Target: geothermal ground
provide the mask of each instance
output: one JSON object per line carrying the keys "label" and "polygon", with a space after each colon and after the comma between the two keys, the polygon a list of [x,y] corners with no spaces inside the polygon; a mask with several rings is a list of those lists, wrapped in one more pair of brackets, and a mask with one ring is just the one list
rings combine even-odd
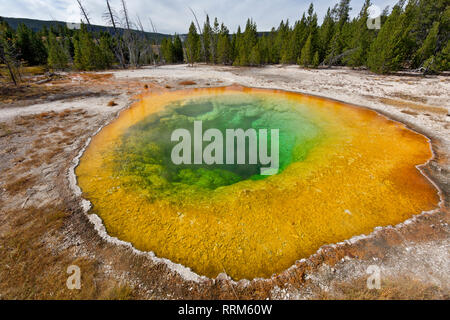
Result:
{"label": "geothermal ground", "polygon": [[[293,66],[275,66],[263,68],[242,68],[178,65],[122,71],[59,74],[50,78],[34,77],[28,79],[29,83],[18,89],[2,85],[0,97],[0,298],[51,299],[109,298],[114,299],[355,299],[416,299],[450,299],[449,155],[450,151],[450,80],[447,76],[421,77],[411,75],[379,76],[366,72],[347,69],[306,70]],[[326,245],[309,258],[297,261],[294,266],[268,279],[232,281],[224,273],[213,279],[199,276],[182,266],[135,250],[130,246],[108,237],[97,220],[87,215],[74,179],[73,169],[90,138],[146,92],[158,92],[197,87],[229,86],[233,84],[263,88],[281,89],[331,98],[375,110],[430,138],[435,158],[420,170],[442,191],[440,209],[419,215],[399,225],[375,229],[372,234],[358,236],[341,243]],[[71,264],[81,268],[82,290],[67,290],[67,268]],[[366,282],[369,276],[367,269],[372,265],[380,267],[381,289],[367,289]]]}

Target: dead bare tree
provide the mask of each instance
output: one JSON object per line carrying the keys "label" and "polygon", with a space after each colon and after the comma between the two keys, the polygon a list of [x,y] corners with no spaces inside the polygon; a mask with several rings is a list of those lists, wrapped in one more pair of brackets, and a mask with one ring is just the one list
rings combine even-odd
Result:
{"label": "dead bare tree", "polygon": [[[352,49],[346,50],[346,51],[340,54],[335,56],[331,56],[328,60],[328,68],[331,68],[332,66],[343,58],[355,52],[358,48],[354,48]],[[325,61],[322,63],[325,64]]]}
{"label": "dead bare tree", "polygon": [[130,20],[129,18],[128,11],[125,0],[121,0],[122,8],[122,12],[125,22],[125,23],[127,30],[130,30],[131,28]]}
{"label": "dead bare tree", "polygon": [[[151,18],[149,18],[150,24],[152,28],[152,30],[156,37],[157,31],[156,26],[154,24]],[[156,45],[158,54],[158,59],[161,60],[161,54],[160,47],[158,44]],[[153,54],[154,66],[156,67],[157,64],[155,56]]]}
{"label": "dead bare tree", "polygon": [[122,68],[125,69],[126,66],[125,57],[123,50],[123,43],[121,38],[120,33],[117,27],[117,21],[118,19],[109,2],[109,0],[106,0],[107,10],[104,15],[104,18],[107,22],[109,24],[113,27],[114,33],[113,37],[115,38],[116,42],[115,50],[115,54]]}
{"label": "dead bare tree", "polygon": [[18,59],[18,55],[11,40],[3,37],[3,32],[4,31],[0,30],[0,63],[6,65],[10,78],[16,86],[21,81],[20,68],[20,60]]}
{"label": "dead bare tree", "polygon": [[80,10],[85,19],[88,26],[91,27],[90,19],[89,18],[88,13],[83,6],[81,2],[81,0],[77,0]]}
{"label": "dead bare tree", "polygon": [[136,18],[137,20],[137,26],[139,27],[140,33],[140,38],[138,42],[139,61],[146,63],[146,61],[153,61],[154,59],[153,55],[154,57],[151,41],[145,31],[139,15],[138,14]]}
{"label": "dead bare tree", "polygon": [[5,64],[7,68],[11,79],[17,87],[17,81],[12,67],[10,63],[9,62],[9,58],[8,60],[5,53],[5,49],[2,43],[0,41],[0,63]]}
{"label": "dead bare tree", "polygon": [[206,50],[206,46],[205,41],[206,41],[203,34],[203,31],[200,24],[194,11],[190,6],[189,8],[190,10],[193,15],[196,22],[200,38],[201,39],[202,51],[204,55],[205,62],[207,61]]}
{"label": "dead bare tree", "polygon": [[131,66],[138,67],[139,65],[139,54],[137,42],[137,38],[136,34],[132,28],[132,23],[129,17],[129,15],[125,0],[121,0],[123,20],[125,30],[123,38],[126,46],[127,46],[129,55],[129,61]]}

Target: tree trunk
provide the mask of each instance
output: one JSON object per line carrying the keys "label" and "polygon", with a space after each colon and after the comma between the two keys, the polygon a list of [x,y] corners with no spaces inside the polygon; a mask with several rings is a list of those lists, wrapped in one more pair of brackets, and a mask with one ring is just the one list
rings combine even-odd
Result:
{"label": "tree trunk", "polygon": [[6,60],[6,65],[8,69],[10,76],[16,86],[17,86],[17,81],[13,71],[9,63]]}

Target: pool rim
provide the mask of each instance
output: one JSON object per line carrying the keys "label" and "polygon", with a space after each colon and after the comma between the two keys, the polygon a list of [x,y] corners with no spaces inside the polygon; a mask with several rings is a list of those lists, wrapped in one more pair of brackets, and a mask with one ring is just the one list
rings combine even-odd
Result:
{"label": "pool rim", "polygon": [[[371,107],[364,106],[318,95],[283,89],[260,87],[250,87],[238,84],[234,84],[229,86],[210,86],[158,92],[143,92],[131,97],[139,97],[122,108],[110,119],[96,130],[86,141],[79,151],[76,157],[72,159],[71,164],[68,170],[68,179],[69,187],[74,195],[78,198],[78,204],[89,221],[93,226],[99,236],[104,240],[109,243],[126,247],[132,250],[135,254],[146,257],[156,263],[164,263],[171,271],[175,272],[185,280],[199,283],[227,279],[232,285],[247,285],[253,282],[274,280],[278,277],[291,271],[301,263],[311,260],[327,248],[335,248],[349,244],[354,244],[361,240],[373,238],[379,233],[387,229],[397,229],[414,222],[420,217],[426,215],[431,215],[440,211],[445,205],[444,195],[440,187],[432,178],[427,175],[423,169],[436,159],[436,154],[433,148],[433,140],[410,125],[382,111],[377,110]],[[209,277],[197,273],[187,266],[174,262],[167,258],[159,257],[152,251],[142,251],[134,247],[132,243],[119,239],[108,234],[102,219],[95,213],[90,213],[92,207],[92,203],[83,197],[75,171],[80,164],[80,160],[94,137],[101,131],[120,117],[121,113],[127,111],[144,98],[156,94],[161,95],[176,92],[187,92],[195,90],[212,89],[225,89],[228,88],[237,88],[267,90],[274,91],[280,93],[288,93],[297,94],[322,100],[328,102],[334,102],[360,109],[364,109],[373,112],[389,121],[397,123],[403,128],[422,136],[427,140],[432,156],[423,164],[415,165],[416,169],[421,173],[436,190],[439,198],[439,202],[436,208],[432,210],[426,211],[413,215],[408,219],[396,225],[378,226],[374,227],[372,233],[356,235],[348,239],[335,243],[325,244],[318,248],[314,253],[307,257],[295,260],[291,266],[279,272],[273,273],[270,277],[266,278],[257,277],[252,279],[243,279],[235,280],[225,273],[220,273],[214,278]]]}

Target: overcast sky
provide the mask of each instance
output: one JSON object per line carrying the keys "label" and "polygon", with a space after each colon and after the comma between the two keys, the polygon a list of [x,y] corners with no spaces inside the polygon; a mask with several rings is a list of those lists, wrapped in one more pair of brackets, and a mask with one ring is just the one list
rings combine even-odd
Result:
{"label": "overcast sky", "polygon": [[[238,25],[244,25],[249,16],[255,20],[260,31],[268,31],[274,26],[278,26],[281,20],[288,19],[292,22],[301,18],[302,13],[308,9],[310,3],[312,2],[321,20],[326,12],[327,8],[334,5],[339,0],[214,0],[126,0],[131,18],[135,19],[137,13],[145,27],[150,32],[149,16],[153,21],[159,33],[187,33],[189,25],[193,18],[188,7],[192,7],[200,20],[204,20],[205,12],[211,17],[217,16],[220,22],[224,22],[234,33]],[[0,0],[0,16],[11,17],[31,18],[43,20],[56,20],[72,22],[79,22],[81,17],[76,0]],[[91,23],[105,25],[102,16],[105,11],[105,0],[81,0],[90,15]],[[358,15],[364,0],[351,0],[352,16]],[[372,3],[383,9],[388,5],[392,7],[398,0],[372,0]],[[119,11],[120,7],[120,0],[110,0],[111,5]]]}

